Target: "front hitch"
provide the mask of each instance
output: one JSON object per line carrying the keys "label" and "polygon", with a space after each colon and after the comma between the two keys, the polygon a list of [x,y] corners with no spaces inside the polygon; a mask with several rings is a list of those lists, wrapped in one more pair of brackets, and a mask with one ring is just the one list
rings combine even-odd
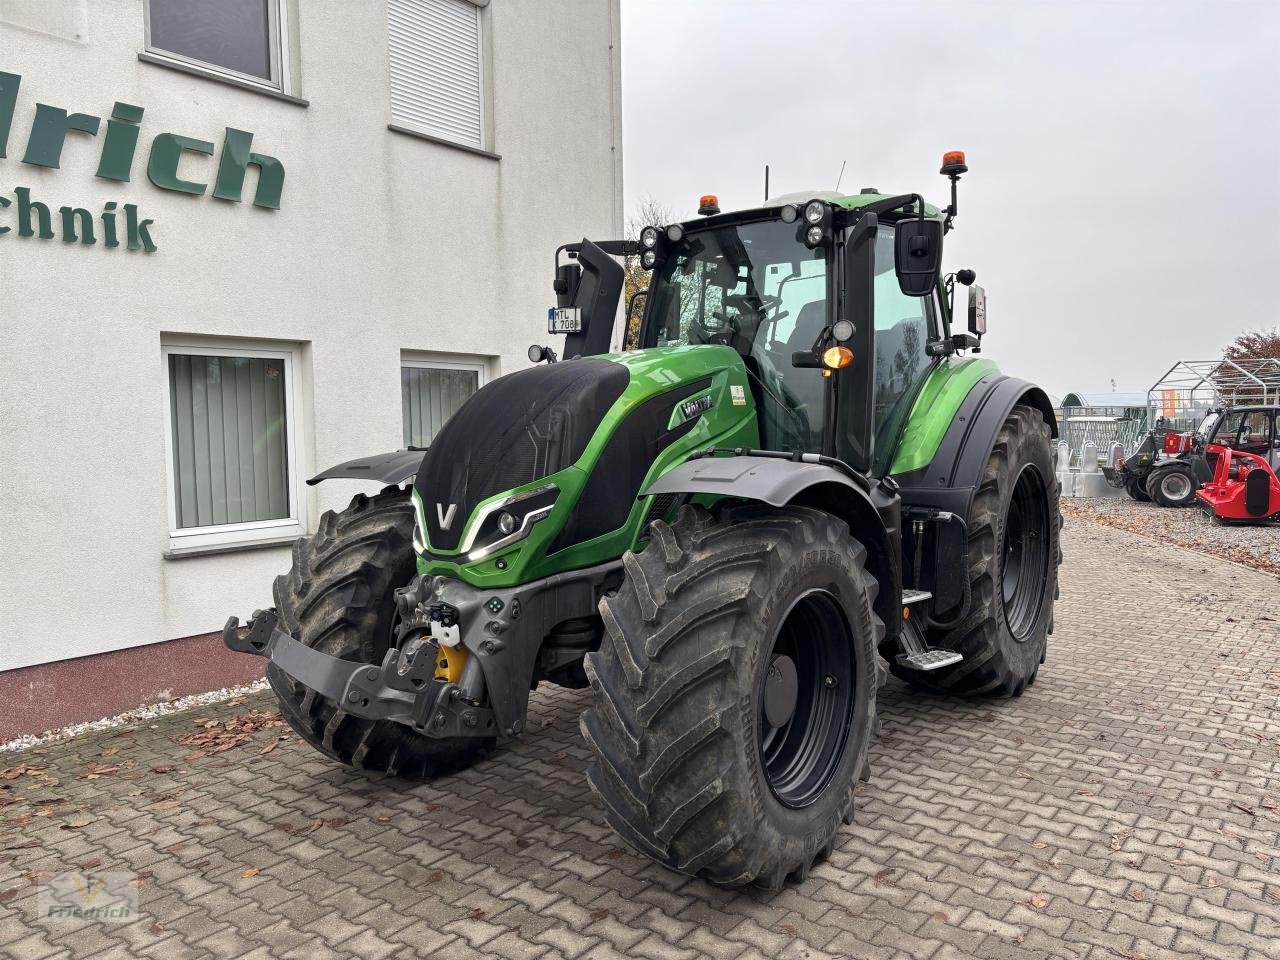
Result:
{"label": "front hitch", "polygon": [[337,704],[343,711],[363,718],[401,723],[433,737],[475,736],[492,735],[492,710],[462,701],[458,685],[434,679],[438,648],[428,637],[414,636],[400,647],[388,650],[380,666],[341,659],[310,648],[281,629],[275,609],[255,612],[243,633],[237,617],[230,617],[223,629],[223,643],[233,651],[264,657],[290,678]]}

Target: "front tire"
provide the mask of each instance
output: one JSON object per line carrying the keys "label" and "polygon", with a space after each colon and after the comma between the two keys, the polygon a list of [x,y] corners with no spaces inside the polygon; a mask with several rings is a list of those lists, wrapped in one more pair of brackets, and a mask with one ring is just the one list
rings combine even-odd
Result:
{"label": "front tire", "polygon": [[[416,573],[412,540],[414,516],[407,492],[390,486],[372,498],[358,493],[343,512],[326,511],[314,536],[295,542],[291,572],[276,578],[273,590],[281,625],[294,639],[334,657],[379,665],[394,639],[395,615],[394,590],[407,584]],[[470,765],[493,748],[493,738],[429,738],[393,721],[358,718],[269,664],[266,673],[285,720],[309,744],[326,755],[356,769],[413,779],[426,779]]]}
{"label": "front tire", "polygon": [[1145,486],[1145,478],[1131,477],[1126,481],[1125,489],[1128,495],[1135,501],[1144,503],[1151,501],[1151,497],[1148,493]]}
{"label": "front tire", "polygon": [[938,692],[964,696],[1018,696],[1034,680],[1046,654],[1048,634],[1053,630],[1053,605],[1058,593],[1058,571],[1061,560],[1059,492],[1049,428],[1039,410],[1019,403],[1006,418],[990,454],[971,511],[968,532],[970,610],[957,625],[929,629],[930,646],[960,651],[964,659],[956,665],[929,672],[907,671],[893,663],[894,671],[914,685]]}
{"label": "front tire", "polygon": [[1179,461],[1163,467],[1151,474],[1146,483],[1151,499],[1161,507],[1179,508],[1191,506],[1195,503],[1195,493],[1199,484],[1190,465]]}
{"label": "front tire", "polygon": [[640,553],[624,555],[625,580],[619,591],[599,605],[607,631],[600,650],[586,658],[594,698],[580,725],[596,756],[587,776],[613,828],[638,851],[675,870],[734,887],[755,882],[778,889],[789,876],[804,879],[814,861],[828,855],[840,824],[853,822],[853,787],[865,771],[875,712],[877,642],[885,629],[871,609],[878,583],[865,569],[866,552],[840,520],[816,510],[794,507],[775,509],[752,505],[712,514],[686,506],[672,525],[654,522],[649,545]]}

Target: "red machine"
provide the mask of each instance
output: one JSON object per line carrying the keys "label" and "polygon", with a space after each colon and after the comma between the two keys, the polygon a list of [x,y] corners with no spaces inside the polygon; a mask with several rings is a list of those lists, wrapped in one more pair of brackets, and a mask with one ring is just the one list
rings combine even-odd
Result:
{"label": "red machine", "polygon": [[1258,455],[1211,443],[1206,446],[1206,453],[1211,461],[1216,458],[1213,477],[1196,492],[1196,497],[1204,508],[1222,520],[1259,521],[1269,518],[1280,519],[1280,480],[1265,459]]}

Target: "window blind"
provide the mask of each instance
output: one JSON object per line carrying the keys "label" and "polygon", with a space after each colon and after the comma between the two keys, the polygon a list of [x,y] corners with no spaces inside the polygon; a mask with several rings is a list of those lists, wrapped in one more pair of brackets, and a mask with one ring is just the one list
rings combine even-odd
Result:
{"label": "window blind", "polygon": [[290,514],[288,487],[285,361],[280,359],[169,354],[169,363],[175,515],[178,529],[288,518]]}
{"label": "window blind", "polygon": [[483,129],[480,8],[467,0],[388,0],[390,85],[393,122],[408,129],[477,148],[484,148]]}
{"label": "window blind", "polygon": [[474,370],[443,368],[402,367],[403,436],[405,446],[427,446],[443,424],[479,387],[479,373]]}

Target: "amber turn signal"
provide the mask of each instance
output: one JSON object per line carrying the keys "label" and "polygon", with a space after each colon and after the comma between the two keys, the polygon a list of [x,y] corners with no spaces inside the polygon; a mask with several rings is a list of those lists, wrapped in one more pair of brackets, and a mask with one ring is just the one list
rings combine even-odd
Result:
{"label": "amber turn signal", "polygon": [[823,354],[822,361],[824,366],[830,369],[839,369],[848,366],[853,362],[854,356],[852,350],[843,346],[837,346],[827,349]]}

